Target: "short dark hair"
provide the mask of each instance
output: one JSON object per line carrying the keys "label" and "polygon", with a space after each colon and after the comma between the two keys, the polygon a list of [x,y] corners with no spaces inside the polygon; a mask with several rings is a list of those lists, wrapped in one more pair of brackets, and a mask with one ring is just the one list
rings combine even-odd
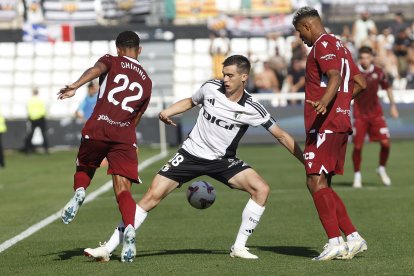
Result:
{"label": "short dark hair", "polygon": [[361,48],[360,46],[358,53],[359,51],[359,55],[364,54],[364,53],[367,54],[374,55],[374,53],[373,49],[369,46],[362,46]]}
{"label": "short dark hair", "polygon": [[140,43],[140,40],[139,35],[132,31],[123,31],[117,36],[116,41],[116,47],[123,48],[132,48],[139,47]]}
{"label": "short dark hair", "polygon": [[316,17],[320,18],[320,16],[317,10],[311,7],[306,6],[301,8],[296,11],[293,17],[292,24],[296,27],[299,22],[303,19],[309,17]]}
{"label": "short dark hair", "polygon": [[245,56],[241,55],[232,55],[225,59],[223,63],[223,67],[229,66],[232,65],[236,65],[237,67],[238,72],[249,74],[251,66],[250,61]]}

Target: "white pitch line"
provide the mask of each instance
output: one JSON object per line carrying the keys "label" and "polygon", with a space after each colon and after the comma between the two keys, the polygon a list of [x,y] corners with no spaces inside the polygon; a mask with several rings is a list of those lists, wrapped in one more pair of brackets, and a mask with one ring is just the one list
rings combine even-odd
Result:
{"label": "white pitch line", "polygon": [[[39,222],[31,226],[27,229],[14,237],[0,244],[0,254],[4,251],[17,243],[22,240],[30,236],[61,217],[61,210],[60,210]],[[94,200],[100,195],[104,193],[112,188],[112,179],[96,190],[89,194],[87,196],[84,203],[85,204]],[[162,152],[143,161],[139,166],[140,171],[143,171],[147,167],[167,156],[168,152],[163,150]]]}

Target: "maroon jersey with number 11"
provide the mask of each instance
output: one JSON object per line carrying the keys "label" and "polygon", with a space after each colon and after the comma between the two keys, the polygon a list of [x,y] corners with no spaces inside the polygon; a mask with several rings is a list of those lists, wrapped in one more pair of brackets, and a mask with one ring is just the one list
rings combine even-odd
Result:
{"label": "maroon jersey with number 11", "polygon": [[88,139],[119,143],[136,144],[136,136],[134,119],[138,112],[144,112],[146,109],[150,100],[152,89],[152,82],[145,71],[137,60],[126,56],[122,57],[107,55],[101,57],[98,61],[105,64],[109,70],[106,74],[100,76],[99,82],[100,86],[97,102],[91,117],[87,121],[82,131],[83,138]]}
{"label": "maroon jersey with number 11", "polygon": [[326,131],[339,132],[352,132],[350,117],[350,105],[352,98],[354,84],[353,77],[360,73],[358,68],[352,58],[350,51],[343,45],[341,41],[331,35],[323,34],[317,40],[314,44],[308,56],[306,66],[306,74],[305,99],[313,101],[319,101],[325,93],[328,82],[327,72],[333,69],[339,71],[341,75],[342,82],[337,92],[336,96],[327,107],[327,113],[323,115],[316,113],[311,104],[305,102],[305,108],[304,112],[306,133],[313,131],[321,133]]}

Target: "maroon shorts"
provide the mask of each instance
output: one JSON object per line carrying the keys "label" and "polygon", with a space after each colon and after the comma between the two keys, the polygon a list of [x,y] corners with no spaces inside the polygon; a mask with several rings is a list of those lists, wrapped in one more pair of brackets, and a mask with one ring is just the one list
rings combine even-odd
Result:
{"label": "maroon shorts", "polygon": [[370,141],[377,141],[389,139],[390,135],[389,136],[389,131],[384,117],[375,117],[377,118],[363,119],[358,118],[354,120],[353,137],[353,142],[356,144],[363,144],[367,133],[369,137]]}
{"label": "maroon shorts", "polygon": [[348,133],[309,133],[306,137],[306,142],[303,154],[305,161],[306,174],[343,174],[344,163],[348,138]]}
{"label": "maroon shorts", "polygon": [[138,183],[138,162],[136,149],[133,145],[118,143],[114,143],[95,140],[82,139],[77,156],[76,164],[78,167],[97,168],[100,166],[102,160],[106,157],[108,161],[108,168],[107,173],[112,175],[114,174],[123,176],[129,179],[133,182]]}

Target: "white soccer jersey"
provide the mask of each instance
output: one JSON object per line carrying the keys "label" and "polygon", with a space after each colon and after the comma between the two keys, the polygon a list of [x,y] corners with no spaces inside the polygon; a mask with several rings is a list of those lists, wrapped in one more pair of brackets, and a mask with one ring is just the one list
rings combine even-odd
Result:
{"label": "white soccer jersey", "polygon": [[252,98],[246,90],[241,99],[237,102],[230,101],[225,95],[225,90],[223,81],[217,80],[210,80],[205,83],[196,91],[192,97],[193,103],[202,105],[195,125],[188,137],[184,142],[182,148],[191,154],[198,157],[211,160],[235,156],[237,147],[240,140],[247,130],[249,126],[255,126],[262,125],[268,129],[274,122],[271,116],[263,106]]}

